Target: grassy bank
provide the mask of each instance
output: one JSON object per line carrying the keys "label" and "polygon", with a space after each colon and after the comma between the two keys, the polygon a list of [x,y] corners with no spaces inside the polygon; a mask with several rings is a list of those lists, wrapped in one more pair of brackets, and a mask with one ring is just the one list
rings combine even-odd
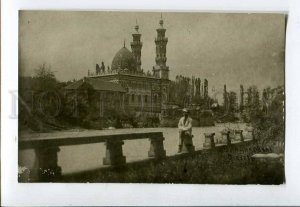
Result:
{"label": "grassy bank", "polygon": [[63,181],[68,182],[107,182],[114,183],[118,182],[123,183],[182,183],[205,184],[282,184],[284,181],[284,167],[282,161],[268,162],[258,162],[253,160],[251,156],[256,153],[262,153],[271,152],[272,148],[266,148],[262,147],[256,143],[246,145],[226,147],[214,150],[205,151],[200,153],[191,155],[166,159],[165,160],[129,165],[125,167],[102,170],[96,172],[74,176],[70,176]]}

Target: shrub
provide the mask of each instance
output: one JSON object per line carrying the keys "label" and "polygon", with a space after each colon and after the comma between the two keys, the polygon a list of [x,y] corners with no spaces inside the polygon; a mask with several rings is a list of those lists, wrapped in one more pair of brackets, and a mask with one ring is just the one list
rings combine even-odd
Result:
{"label": "shrub", "polygon": [[[283,88],[279,87],[275,89],[275,94],[271,102],[268,107],[268,111],[264,111],[260,109],[253,110],[250,117],[251,123],[255,131],[255,135],[259,140],[261,144],[272,146],[275,151],[279,152],[283,152],[284,150],[284,99]],[[282,143],[278,145],[282,147],[275,150],[274,145],[279,144],[277,143]]]}

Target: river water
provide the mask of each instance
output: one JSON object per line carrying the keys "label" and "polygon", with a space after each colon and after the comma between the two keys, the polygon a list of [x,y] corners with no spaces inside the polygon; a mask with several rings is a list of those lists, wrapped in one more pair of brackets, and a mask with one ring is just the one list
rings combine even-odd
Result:
{"label": "river water", "polygon": [[[95,169],[103,166],[102,160],[105,156],[105,147],[104,143],[96,143],[94,144],[89,144],[69,146],[64,146],[60,147],[60,152],[58,152],[58,165],[62,167],[62,173],[65,174]],[[208,127],[193,127],[193,133],[194,137],[193,142],[197,151],[203,148],[204,138],[204,133],[215,133],[215,140],[219,139],[221,136],[220,132],[225,128],[236,129],[240,129],[244,130],[244,135],[246,139],[251,137],[245,130],[246,125],[242,123],[218,124],[216,126]],[[141,132],[162,132],[165,138],[164,145],[167,155],[168,156],[176,154],[178,149],[178,128],[136,128],[134,129],[121,129],[122,133]],[[150,143],[148,139],[143,139],[139,140],[124,140],[123,153],[126,158],[126,162],[128,162],[146,159],[148,156],[148,151],[150,147]],[[24,150],[19,152],[19,165],[29,167],[27,168],[32,168],[35,157],[34,150]],[[63,131],[51,133],[27,134],[25,136],[40,137],[57,136],[71,134],[75,131]],[[81,136],[100,133],[108,134],[112,132],[111,130],[81,130],[76,132],[76,134],[80,134]]]}

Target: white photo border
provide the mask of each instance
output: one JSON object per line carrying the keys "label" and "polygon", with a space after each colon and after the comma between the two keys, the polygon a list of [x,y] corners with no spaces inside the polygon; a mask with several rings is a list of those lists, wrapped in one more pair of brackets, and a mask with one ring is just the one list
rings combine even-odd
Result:
{"label": "white photo border", "polygon": [[[300,149],[300,131],[297,127],[300,122],[299,104],[300,100],[300,95],[298,91],[300,84],[298,80],[300,76],[300,1],[294,0],[290,1],[284,0],[245,0],[241,1],[235,0],[150,0],[146,1],[132,0],[113,0],[107,1],[85,0],[75,0],[71,1],[61,0],[42,0],[38,1],[28,0],[8,0],[2,1],[1,24],[1,136],[1,196],[2,206],[55,206],[74,205],[78,206],[113,205],[219,205],[300,205]],[[286,151],[285,156],[286,184],[278,186],[248,185],[200,185],[170,184],[58,184],[54,183],[42,184],[22,184],[17,182],[17,163],[18,153],[17,149],[18,137],[18,120],[10,117],[12,108],[11,92],[18,89],[18,10],[88,10],[92,11],[105,10],[134,11],[167,11],[202,12],[242,12],[251,13],[260,12],[289,14],[287,28],[285,81],[286,93]]]}

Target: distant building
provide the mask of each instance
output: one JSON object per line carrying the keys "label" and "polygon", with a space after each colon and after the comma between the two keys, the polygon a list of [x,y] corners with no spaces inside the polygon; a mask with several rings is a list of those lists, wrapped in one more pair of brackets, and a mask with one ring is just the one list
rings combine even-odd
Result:
{"label": "distant building", "polygon": [[[84,79],[75,82],[69,85],[65,88],[67,92],[65,96],[70,99],[75,99],[82,98],[90,102],[89,105],[91,107],[96,111],[94,112],[100,116],[100,117],[104,116],[104,111],[108,109],[112,109],[123,110],[125,109],[125,102],[124,102],[126,91],[122,86],[116,83],[98,80],[84,78]],[[81,110],[80,107],[76,106],[77,110]]]}

